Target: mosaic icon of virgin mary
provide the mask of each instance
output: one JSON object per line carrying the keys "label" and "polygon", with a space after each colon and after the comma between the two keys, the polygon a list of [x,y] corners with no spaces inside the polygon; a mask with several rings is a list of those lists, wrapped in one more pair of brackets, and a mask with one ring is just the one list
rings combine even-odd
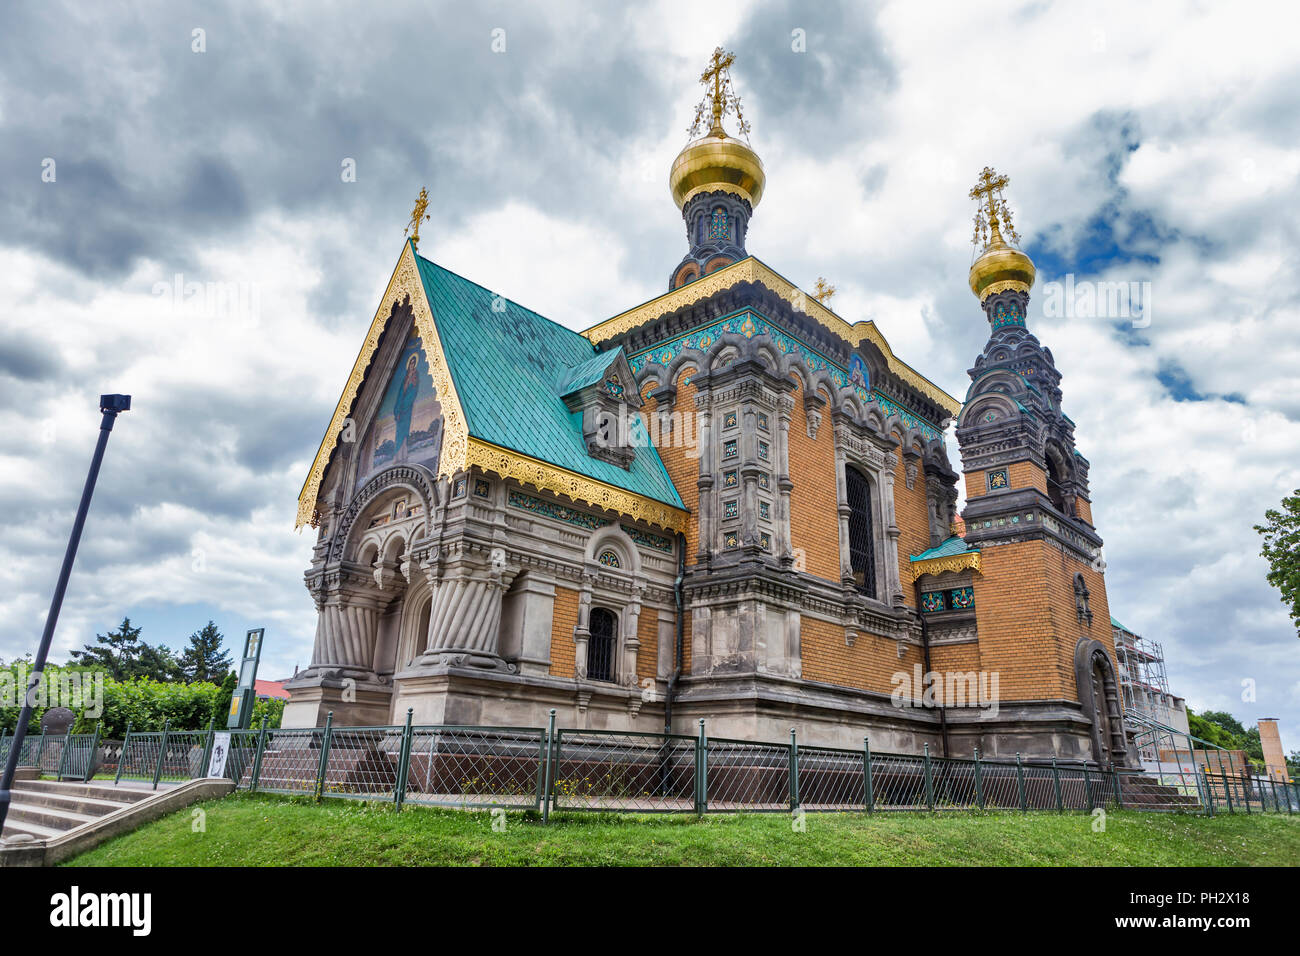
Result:
{"label": "mosaic icon of virgin mary", "polygon": [[436,471],[439,457],[443,427],[440,402],[418,336],[412,336],[408,341],[386,390],[371,428],[369,468],[358,478],[365,480],[383,467],[406,462],[428,464]]}

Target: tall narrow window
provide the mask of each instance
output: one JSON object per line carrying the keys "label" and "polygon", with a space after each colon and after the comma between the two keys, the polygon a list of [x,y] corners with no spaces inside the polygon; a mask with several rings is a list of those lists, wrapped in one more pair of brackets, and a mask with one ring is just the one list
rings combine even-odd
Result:
{"label": "tall narrow window", "polygon": [[587,679],[610,682],[614,681],[614,661],[616,646],[616,628],[617,618],[612,612],[604,608],[593,608],[590,617],[590,634],[587,657]]}
{"label": "tall narrow window", "polygon": [[868,480],[858,471],[850,466],[845,468],[847,503],[851,511],[849,519],[849,545],[851,566],[855,585],[859,591],[873,598],[877,596],[874,552],[871,490]]}
{"label": "tall narrow window", "polygon": [[1068,514],[1060,472],[1052,456],[1047,455],[1047,471],[1046,480],[1048,496],[1055,508],[1063,514]]}

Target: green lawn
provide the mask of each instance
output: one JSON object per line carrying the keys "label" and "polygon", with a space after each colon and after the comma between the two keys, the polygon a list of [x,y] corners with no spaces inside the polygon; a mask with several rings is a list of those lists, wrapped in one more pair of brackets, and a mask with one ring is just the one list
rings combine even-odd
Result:
{"label": "green lawn", "polygon": [[[547,827],[531,815],[506,813],[504,832],[493,831],[490,813],[408,807],[398,814],[390,805],[332,799],[318,805],[303,799],[240,793],[185,809],[94,849],[66,865],[132,866],[165,865],[898,865],[1293,865],[1300,863],[1300,816],[1222,815],[1215,818],[1122,812],[1107,815],[1105,832],[1095,832],[1088,814],[991,812],[977,813],[807,814],[805,832],[794,832],[789,815],[649,816],[558,814]],[[206,832],[194,832],[195,809],[203,809]]]}

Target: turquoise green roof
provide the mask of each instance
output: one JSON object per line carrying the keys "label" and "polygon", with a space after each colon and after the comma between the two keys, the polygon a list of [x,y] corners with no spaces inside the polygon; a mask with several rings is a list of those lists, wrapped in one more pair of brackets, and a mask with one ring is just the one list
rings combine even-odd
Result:
{"label": "turquoise green roof", "polygon": [[1110,622],[1112,627],[1126,632],[1133,635],[1135,633],[1123,625],[1115,618],[1111,615]]}
{"label": "turquoise green roof", "polygon": [[968,547],[966,543],[962,537],[955,535],[938,545],[910,558],[912,562],[927,560],[933,558],[962,554],[979,549]]}
{"label": "turquoise green roof", "polygon": [[593,381],[618,355],[613,351],[598,354],[589,339],[513,302],[501,299],[506,308],[492,309],[497,296],[489,290],[417,255],[416,263],[471,436],[682,510],[684,506],[655,448],[646,440],[638,418],[634,419],[633,432],[642,439],[629,470],[590,456],[583,439],[580,412],[570,412],[561,397],[583,378]]}
{"label": "turquoise green roof", "polygon": [[623,354],[623,350],[621,346],[610,352],[599,352],[561,375],[556,391],[563,397],[580,390],[600,380],[607,368]]}

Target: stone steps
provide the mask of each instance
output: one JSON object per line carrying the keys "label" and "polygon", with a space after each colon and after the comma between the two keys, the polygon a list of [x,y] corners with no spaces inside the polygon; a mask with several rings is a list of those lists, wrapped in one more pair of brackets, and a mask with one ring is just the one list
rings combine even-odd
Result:
{"label": "stone steps", "polygon": [[2,836],[26,834],[36,839],[50,839],[132,805],[149,797],[153,791],[129,787],[115,787],[109,784],[61,782],[51,780],[30,779],[15,781],[11,795],[11,801]]}

